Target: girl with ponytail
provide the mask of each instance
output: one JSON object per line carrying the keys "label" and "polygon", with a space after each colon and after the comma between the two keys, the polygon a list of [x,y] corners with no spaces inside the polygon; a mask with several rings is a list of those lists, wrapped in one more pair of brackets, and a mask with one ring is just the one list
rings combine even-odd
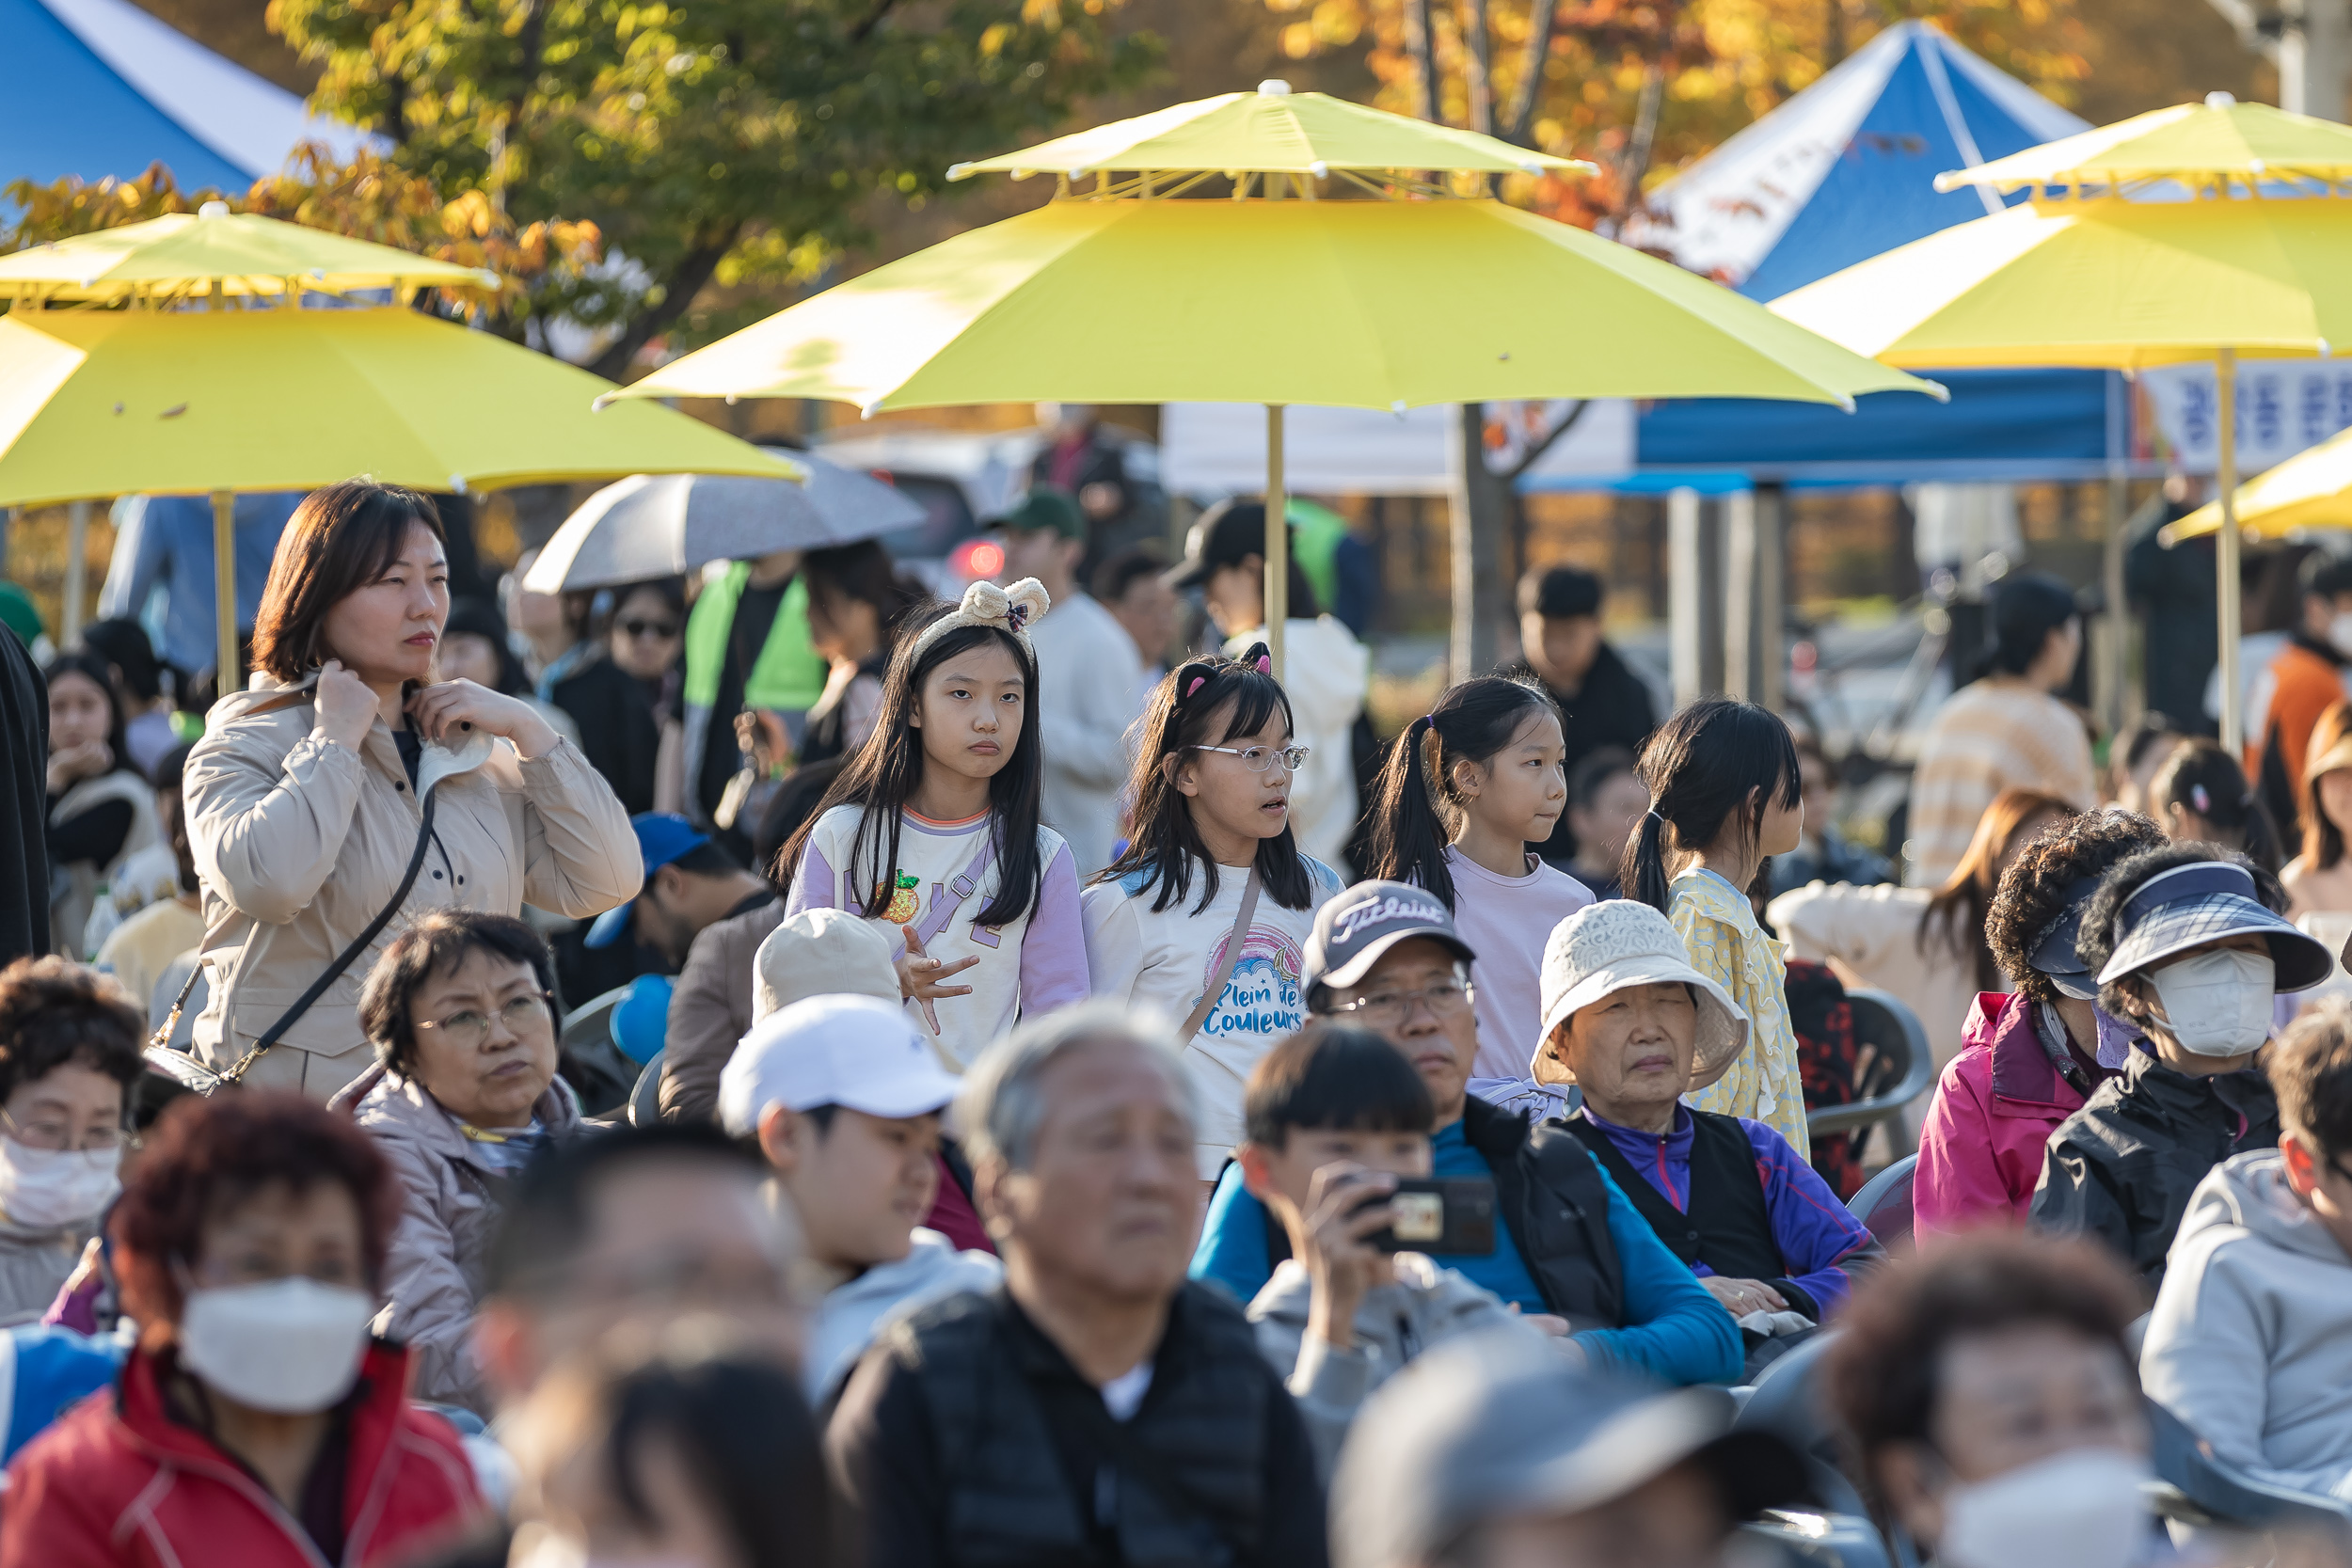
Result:
{"label": "girl with ponytail", "polygon": [[1779,717],[1757,705],[1710,697],[1673,714],[1645,746],[1636,773],[1651,792],[1651,808],[1628,844],[1621,876],[1625,895],[1663,911],[1682,936],[1693,965],[1721,983],[1751,1020],[1751,1046],[1710,1084],[1693,1085],[1688,1101],[1694,1109],[1747,1117],[1769,1124],[1808,1159],[1809,1147],[1797,1052],[1783,986],[1784,961],[1757,923],[1746,893],[1768,856],[1796,848],[1803,824],[1801,775],[1793,736]]}
{"label": "girl with ponytail", "polygon": [[1454,686],[1393,744],[1380,777],[1371,819],[1367,877],[1418,884],[1452,909],[1463,939],[1478,955],[1472,973],[1479,1041],[1473,1077],[1516,1080],[1524,1077],[1540,1037],[1540,974],[1545,944],[1557,923],[1593,901],[1590,890],[1528,850],[1548,840],[1565,805],[1565,744],[1558,708],[1540,688],[1491,675]]}
{"label": "girl with ponytail", "polygon": [[1137,726],[1141,743],[1126,795],[1132,801],[1128,848],[1082,895],[1086,957],[1095,996],[1176,1021],[1201,1112],[1197,1152],[1202,1180],[1215,1179],[1242,1136],[1243,1085],[1261,1055],[1307,1022],[1299,977],[1316,911],[1343,886],[1333,870],[1297,849],[1290,820],[1291,794],[1307,749],[1295,743],[1291,704],[1261,643],[1236,658],[1211,657],[1186,662],[1159,682]]}

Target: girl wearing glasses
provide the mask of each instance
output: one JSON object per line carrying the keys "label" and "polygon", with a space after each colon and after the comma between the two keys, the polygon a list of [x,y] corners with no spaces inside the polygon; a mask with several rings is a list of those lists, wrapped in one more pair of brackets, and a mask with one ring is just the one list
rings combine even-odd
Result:
{"label": "girl wearing glasses", "polygon": [[1370,820],[1371,850],[1367,878],[1414,883],[1433,893],[1452,912],[1464,939],[1479,955],[1473,974],[1480,1043],[1474,1079],[1518,1080],[1539,1037],[1540,976],[1546,942],[1558,923],[1595,901],[1583,884],[1543,861],[1527,847],[1548,842],[1565,804],[1565,745],[1558,707],[1540,688],[1490,675],[1456,685],[1444,692],[1428,714],[1413,721],[1389,752]]}
{"label": "girl wearing glasses", "polygon": [[1096,995],[1184,1021],[1180,1032],[1201,1105],[1199,1174],[1214,1181],[1242,1134],[1244,1087],[1260,1057],[1307,1022],[1300,983],[1304,948],[1317,910],[1343,886],[1330,867],[1299,851],[1290,819],[1291,792],[1308,750],[1294,743],[1291,704],[1260,643],[1238,658],[1210,657],[1187,662],[1159,683],[1140,725],[1144,740],[1126,793],[1133,801],[1129,847],[1085,892],[1086,947]]}
{"label": "girl wearing glasses", "polygon": [[389,1334],[408,1347],[417,1399],[487,1409],[469,1339],[479,1288],[510,1181],[537,1151],[581,1130],[580,1117],[569,1088],[556,1082],[558,1045],[550,957],[545,942],[528,924],[506,916],[456,909],[428,913],[404,931],[381,957],[361,992],[360,1020],[378,1062],[335,1098],[389,1158],[405,1196],[385,1271],[385,1296],[392,1307]]}
{"label": "girl wearing glasses", "polygon": [[142,1070],[143,1022],[119,988],[91,970],[53,958],[21,959],[0,972],[0,1326],[35,1321],[51,1305],[118,1191],[128,1091]]}
{"label": "girl wearing glasses", "polygon": [[1033,578],[1008,587],[974,582],[958,607],[917,615],[893,655],[875,728],[831,785],[816,816],[787,840],[776,863],[788,879],[786,919],[813,908],[843,909],[876,923],[890,940],[902,997],[914,1003],[943,1063],[959,1072],[1017,1022],[1085,999],[1089,987],[1074,861],[1061,836],[1041,823],[1041,746],[1033,706],[1040,673],[1026,628],[1047,611],[1048,595]]}

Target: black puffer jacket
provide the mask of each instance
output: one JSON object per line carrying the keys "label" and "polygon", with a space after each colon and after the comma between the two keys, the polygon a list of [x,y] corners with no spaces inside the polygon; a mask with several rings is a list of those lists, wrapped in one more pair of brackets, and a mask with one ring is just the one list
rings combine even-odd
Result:
{"label": "black puffer jacket", "polygon": [[2143,1275],[2151,1297],[2162,1282],[2166,1257],[2196,1186],[2212,1168],[2238,1152],[2276,1147],[2280,1130],[2277,1101],[2261,1068],[2204,1077],[2189,1077],[2137,1048],[2120,1075],[2097,1086],[2089,1101],[2051,1133],[2043,1171],[2029,1209],[2029,1224],[2038,1230],[2098,1237]]}
{"label": "black puffer jacket", "polygon": [[1125,1422],[1112,1420],[1099,1393],[1003,1291],[941,1301],[886,1332],[852,1376],[827,1433],[828,1457],[839,1486],[860,1513],[870,1568],[1322,1568],[1327,1560],[1323,1496],[1304,1422],[1239,1310],[1216,1291],[1187,1282],[1175,1297],[1141,1404]]}

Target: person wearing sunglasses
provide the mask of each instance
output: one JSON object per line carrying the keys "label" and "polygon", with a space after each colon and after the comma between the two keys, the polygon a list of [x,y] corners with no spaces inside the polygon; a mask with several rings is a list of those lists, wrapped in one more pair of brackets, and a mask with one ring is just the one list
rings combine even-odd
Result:
{"label": "person wearing sunglasses", "polygon": [[601,591],[592,599],[589,620],[602,634],[583,648],[580,663],[551,671],[542,693],[577,724],[583,752],[632,815],[653,810],[657,789],[657,757],[666,711],[675,716],[677,704],[669,679],[680,657],[686,611],[683,579],[665,578]]}
{"label": "person wearing sunglasses", "polygon": [[112,980],[59,958],[20,959],[0,972],[0,1326],[35,1322],[55,1299],[119,1190],[129,1089],[140,1074],[145,1032],[140,1013]]}
{"label": "person wearing sunglasses", "polygon": [[488,1405],[469,1338],[491,1243],[513,1180],[538,1150],[581,1131],[580,1112],[568,1088],[555,1082],[559,1053],[550,959],[545,942],[530,926],[506,916],[457,909],[425,915],[389,945],[364,986],[359,1014],[378,1061],[333,1101],[373,1136],[399,1176],[405,1201],[384,1273],[389,1331],[410,1349],[417,1399],[483,1409]]}

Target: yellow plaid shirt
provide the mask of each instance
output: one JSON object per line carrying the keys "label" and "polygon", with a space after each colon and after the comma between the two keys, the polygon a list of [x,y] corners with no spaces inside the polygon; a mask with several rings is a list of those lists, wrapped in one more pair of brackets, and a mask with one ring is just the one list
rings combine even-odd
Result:
{"label": "yellow plaid shirt", "polygon": [[1802,1157],[1809,1158],[1809,1143],[1797,1047],[1785,999],[1783,945],[1764,935],[1747,900],[1718,874],[1694,867],[1675,879],[1670,888],[1669,918],[1685,942],[1692,965],[1723,985],[1751,1022],[1750,1046],[1711,1087],[1685,1098],[1694,1109],[1753,1118],[1778,1131]]}

